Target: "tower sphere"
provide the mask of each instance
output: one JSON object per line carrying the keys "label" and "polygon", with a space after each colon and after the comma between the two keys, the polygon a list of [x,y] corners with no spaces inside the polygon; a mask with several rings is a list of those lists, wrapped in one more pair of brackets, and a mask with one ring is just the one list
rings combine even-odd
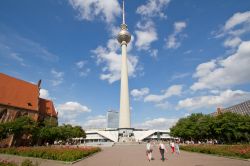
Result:
{"label": "tower sphere", "polygon": [[123,41],[125,41],[127,45],[129,43],[131,39],[131,35],[128,31],[127,29],[127,25],[126,24],[122,24],[121,27],[121,29],[117,37],[118,42],[119,42],[121,45]]}

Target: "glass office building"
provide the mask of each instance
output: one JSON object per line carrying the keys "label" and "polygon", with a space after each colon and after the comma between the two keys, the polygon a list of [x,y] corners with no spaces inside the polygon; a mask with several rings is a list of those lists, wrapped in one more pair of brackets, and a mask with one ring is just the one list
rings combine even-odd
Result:
{"label": "glass office building", "polygon": [[118,128],[119,126],[119,113],[116,111],[108,111],[107,114],[107,128]]}
{"label": "glass office building", "polygon": [[245,115],[250,115],[250,100],[249,100],[247,101],[246,101],[236,105],[223,109],[222,108],[222,112],[231,112],[240,114]]}

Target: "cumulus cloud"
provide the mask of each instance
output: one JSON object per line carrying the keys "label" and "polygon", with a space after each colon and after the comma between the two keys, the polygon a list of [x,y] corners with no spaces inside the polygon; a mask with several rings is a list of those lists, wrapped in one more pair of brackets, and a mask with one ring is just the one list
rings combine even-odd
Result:
{"label": "cumulus cloud", "polygon": [[240,90],[236,90],[234,91],[229,89],[224,91],[219,92],[219,94],[208,95],[206,96],[201,96],[190,98],[185,99],[178,102],[177,109],[181,109],[194,110],[204,108],[209,108],[221,106],[226,106],[230,104],[231,105],[235,103],[236,103],[250,99],[250,92],[248,92]]}
{"label": "cumulus cloud", "polygon": [[166,47],[169,49],[174,49],[178,48],[181,44],[181,39],[186,35],[182,35],[181,32],[185,29],[187,25],[186,22],[182,21],[180,22],[175,22],[174,25],[174,31],[171,35],[170,34],[166,40]]}
{"label": "cumulus cloud", "polygon": [[152,94],[148,95],[144,98],[144,102],[149,102],[160,103],[164,101],[166,99],[173,96],[177,96],[181,94],[182,92],[182,90],[183,86],[181,85],[174,85],[170,86],[167,90],[162,91],[165,92],[161,95],[154,95]]}
{"label": "cumulus cloud", "polygon": [[136,40],[135,45],[138,49],[139,50],[143,50],[148,52],[150,56],[156,58],[158,55],[158,50],[156,49],[151,48],[152,43],[158,40],[158,35],[157,31],[155,27],[155,24],[153,20],[154,17],[161,18],[167,18],[166,14],[164,12],[165,8],[167,7],[170,2],[170,0],[148,0],[146,3],[138,7],[136,11],[141,17],[142,18],[137,24],[137,29],[135,32],[136,36]]}
{"label": "cumulus cloud", "polygon": [[48,90],[44,89],[40,89],[40,97],[39,95],[40,98],[49,99],[51,98]]}
{"label": "cumulus cloud", "polygon": [[83,128],[91,129],[92,128],[106,128],[107,124],[107,121],[106,116],[102,115],[97,115],[99,116],[89,117],[88,117],[86,122],[84,123],[83,124]]}
{"label": "cumulus cloud", "polygon": [[231,17],[227,20],[223,27],[217,32],[216,33],[216,37],[224,37],[226,38],[223,44],[225,47],[232,48],[232,49],[236,48],[240,45],[242,41],[241,37],[242,35],[247,33],[250,32],[250,11],[245,11],[247,12],[240,12],[236,13]]}
{"label": "cumulus cloud", "polygon": [[63,82],[63,80],[64,72],[59,72],[54,69],[52,69],[51,72],[53,79],[54,80],[51,80],[53,86],[57,86]]}
{"label": "cumulus cloud", "polygon": [[192,91],[193,90],[212,89],[217,88],[228,88],[236,85],[248,83],[250,82],[250,55],[249,57],[250,49],[250,41],[246,41],[248,42],[242,42],[238,48],[238,50],[233,54],[224,59],[218,59],[203,63],[199,65],[198,66],[194,75],[193,76],[199,80],[191,86]]}
{"label": "cumulus cloud", "polygon": [[140,89],[135,89],[131,90],[130,94],[133,96],[135,100],[139,100],[143,98],[144,96],[148,94],[150,90],[148,89],[150,88],[142,88]]}
{"label": "cumulus cloud", "polygon": [[141,50],[149,50],[152,42],[156,41],[158,38],[158,36],[156,30],[152,21],[148,21],[143,24],[140,22],[136,25],[138,26],[136,27],[140,29],[135,31],[135,32],[137,39],[135,44],[138,49]]}
{"label": "cumulus cloud", "polygon": [[157,118],[149,120],[148,120],[144,122],[139,124],[135,124],[136,129],[137,128],[152,129],[166,129],[164,130],[168,129],[174,125],[178,120],[177,118]]}
{"label": "cumulus cloud", "polygon": [[75,0],[69,0],[69,1],[73,8],[79,12],[79,18],[83,20],[92,20],[96,18],[96,17],[100,17],[103,20],[108,23],[113,22],[118,15],[120,15],[121,11],[121,9],[118,0]]}
{"label": "cumulus cloud", "polygon": [[148,0],[146,4],[144,5],[142,5],[137,8],[136,13],[137,13],[143,16],[144,17],[158,17],[165,18],[167,17],[165,13],[164,14],[164,10],[170,2],[170,0]]}
{"label": "cumulus cloud", "polygon": [[[92,51],[94,54],[98,65],[103,64],[104,64],[104,67],[102,68],[102,72],[100,76],[100,79],[103,80],[107,80],[110,84],[120,79],[121,69],[121,56],[118,52],[120,48],[120,46],[117,41],[113,40],[115,39],[110,39],[107,44],[107,47],[100,46],[93,50]],[[129,54],[130,49],[131,51],[131,46],[129,46],[127,50],[128,50],[128,59],[127,63],[128,67],[128,75],[131,77],[133,77],[137,75],[135,74],[138,66],[138,61],[139,61],[137,56],[132,56],[134,55]],[[132,45],[133,41],[133,37],[131,41],[132,42],[128,45]]]}
{"label": "cumulus cloud", "polygon": [[79,103],[75,101],[68,101],[70,102],[66,102],[57,106],[56,109],[58,111],[60,120],[66,123],[70,123],[71,122],[76,121],[76,118],[84,113],[89,112],[91,112],[91,109],[86,106]]}

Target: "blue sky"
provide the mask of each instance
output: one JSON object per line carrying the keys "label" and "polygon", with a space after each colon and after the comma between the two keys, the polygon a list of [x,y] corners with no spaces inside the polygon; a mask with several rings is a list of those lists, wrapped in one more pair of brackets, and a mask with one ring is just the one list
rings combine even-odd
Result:
{"label": "blue sky", "polygon": [[[178,0],[126,0],[126,22],[132,35],[132,40],[128,47],[129,83],[132,127],[153,128],[166,129],[176,122],[178,118],[186,116],[194,112],[210,113],[215,111],[217,107],[225,107],[250,99],[250,4],[248,0],[222,0],[200,1],[188,0],[184,1]],[[69,123],[83,126],[84,128],[105,127],[106,120],[105,116],[108,109],[119,110],[120,76],[121,53],[119,45],[116,41],[116,35],[119,31],[119,27],[121,23],[121,1],[115,0],[48,0],[40,1],[26,0],[22,1],[2,0],[0,4],[0,72],[35,83],[42,79],[41,97],[52,99],[59,113],[59,123]]]}

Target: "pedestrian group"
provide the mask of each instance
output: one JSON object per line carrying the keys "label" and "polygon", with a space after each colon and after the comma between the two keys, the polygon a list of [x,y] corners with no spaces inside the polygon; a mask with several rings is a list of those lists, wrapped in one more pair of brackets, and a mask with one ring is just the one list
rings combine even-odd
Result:
{"label": "pedestrian group", "polygon": [[[146,154],[148,161],[150,161],[154,159],[152,154],[153,152],[152,145],[150,141],[148,141],[146,145]],[[167,149],[163,142],[161,140],[158,147],[159,148],[159,152],[161,156],[161,160],[163,161],[167,160],[167,157],[166,159],[164,154],[167,153]],[[179,143],[177,140],[176,142],[172,141],[170,143],[171,151],[172,155],[173,154],[175,153],[179,155],[180,153],[179,147]]]}

